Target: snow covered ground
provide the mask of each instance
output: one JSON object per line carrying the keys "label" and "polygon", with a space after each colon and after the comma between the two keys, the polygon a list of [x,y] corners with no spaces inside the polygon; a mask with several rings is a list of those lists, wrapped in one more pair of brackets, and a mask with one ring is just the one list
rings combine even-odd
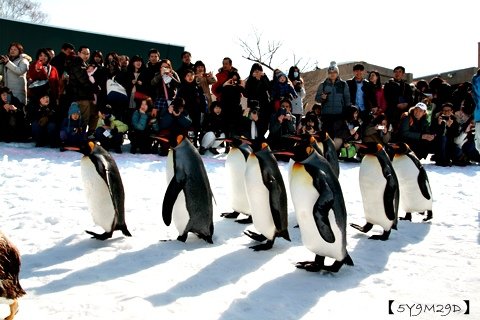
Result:
{"label": "snow covered ground", "polygon": [[[315,255],[302,246],[299,229],[292,228],[296,223],[293,206],[289,198],[289,230],[292,242],[278,239],[270,251],[254,252],[247,247],[254,243],[242,231],[253,228],[220,217],[221,212],[230,211],[224,165],[225,155],[203,157],[216,202],[214,213],[215,232],[212,246],[190,234],[186,243],[160,240],[177,238],[175,226],[165,227],[161,215],[161,207],[166,186],[165,168],[166,158],[152,155],[113,154],[121,172],[126,194],[126,220],[133,237],[127,238],[117,231],[112,239],[103,242],[91,239],[83,230],[103,231],[94,225],[87,208],[80,172],[80,153],[34,147],[30,144],[0,144],[0,228],[18,247],[22,255],[21,283],[28,294],[20,299],[20,309],[16,319],[213,319],[323,319],[408,319],[480,319],[480,235],[479,166],[442,168],[424,161],[434,196],[434,219],[429,223],[422,222],[422,216],[413,214],[413,222],[400,221],[398,231],[393,231],[388,242],[368,240],[369,235],[382,232],[377,225],[367,236],[348,226],[347,233],[347,248],[354,262],[354,267],[344,266],[338,274],[309,272],[295,268],[295,262],[313,259]],[[364,224],[364,218],[358,182],[359,164],[341,163],[340,181],[344,192],[349,222]],[[8,314],[7,305],[0,305],[0,319]],[[287,177],[287,164],[280,163],[282,174]],[[469,315],[464,315],[467,306],[464,300],[469,302]]]}

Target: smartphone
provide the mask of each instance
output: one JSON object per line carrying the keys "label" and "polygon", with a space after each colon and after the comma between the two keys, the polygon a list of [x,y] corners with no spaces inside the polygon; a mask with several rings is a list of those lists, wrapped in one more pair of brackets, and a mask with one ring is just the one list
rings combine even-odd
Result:
{"label": "smartphone", "polygon": [[386,127],[382,125],[378,125],[377,129],[378,127],[378,130],[384,130],[385,128]]}

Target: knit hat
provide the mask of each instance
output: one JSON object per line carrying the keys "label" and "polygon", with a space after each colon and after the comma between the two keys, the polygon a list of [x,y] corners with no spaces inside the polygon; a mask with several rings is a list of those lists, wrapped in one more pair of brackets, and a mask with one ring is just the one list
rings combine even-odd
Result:
{"label": "knit hat", "polygon": [[280,72],[276,73],[277,80],[278,78],[279,80],[282,76],[287,77],[281,70]]}
{"label": "knit hat", "polygon": [[75,113],[76,113],[80,114],[80,110],[79,106],[77,102],[72,102],[69,108],[68,115],[70,116]]}
{"label": "knit hat", "polygon": [[333,72],[337,72],[335,73],[339,74],[339,69],[335,61],[331,61],[330,64],[330,66],[328,68],[328,73]]}

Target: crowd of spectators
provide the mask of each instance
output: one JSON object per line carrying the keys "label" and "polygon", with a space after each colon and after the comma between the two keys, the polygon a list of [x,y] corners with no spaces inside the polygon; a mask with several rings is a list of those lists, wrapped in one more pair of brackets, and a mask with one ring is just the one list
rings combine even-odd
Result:
{"label": "crowd of spectators", "polygon": [[130,152],[166,154],[172,140],[179,134],[186,134],[201,154],[229,151],[228,138],[243,136],[250,139],[265,139],[275,151],[290,151],[293,142],[292,135],[327,132],[334,142],[340,158],[346,161],[360,161],[355,146],[358,142],[376,142],[387,146],[391,142],[401,141],[407,143],[420,159],[430,157],[439,166],[466,165],[473,161],[479,162],[478,141],[475,137],[480,119],[479,102],[480,87],[479,72],[470,81],[454,87],[440,77],[409,83],[404,79],[406,68],[399,66],[393,69],[393,78],[383,82],[377,70],[366,71],[362,64],[354,65],[352,79],[342,79],[337,65],[333,60],[328,68],[325,79],[319,83],[313,107],[309,108],[304,104],[305,88],[300,69],[292,65],[286,74],[277,68],[269,78],[260,63],[253,63],[249,75],[243,79],[229,57],[224,58],[217,73],[210,72],[200,59],[193,63],[191,53],[186,51],[181,54],[182,63],[177,69],[154,48],[147,52],[147,62],[139,55],[130,57],[114,52],[104,53],[84,45],[77,47],[65,42],[57,55],[49,48],[39,48],[33,58],[26,54],[22,45],[16,42],[9,45],[7,55],[0,55],[0,141],[34,141],[37,147],[48,146],[64,150],[90,139],[98,140],[106,149],[120,153],[127,137],[130,141]]}

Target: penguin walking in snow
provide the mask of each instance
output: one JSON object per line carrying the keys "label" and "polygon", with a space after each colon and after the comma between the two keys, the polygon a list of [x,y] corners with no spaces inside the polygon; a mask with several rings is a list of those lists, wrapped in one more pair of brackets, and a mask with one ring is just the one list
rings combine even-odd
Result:
{"label": "penguin walking in snow", "polygon": [[230,195],[231,206],[234,211],[222,213],[221,216],[225,218],[237,218],[241,214],[248,215],[248,217],[244,219],[239,219],[234,221],[244,224],[252,223],[251,213],[245,186],[245,173],[248,156],[253,152],[248,142],[244,142],[244,140],[238,139],[233,139],[230,141],[230,148],[225,161],[225,166],[227,174],[226,180],[231,184],[229,189]]}
{"label": "penguin walking in snow", "polygon": [[433,215],[432,210],[432,194],[427,174],[424,167],[414,153],[407,144],[403,143],[391,144],[394,153],[394,157],[392,163],[396,173],[399,183],[400,196],[399,205],[400,209],[404,210],[406,214],[404,218],[400,218],[400,220],[407,220],[411,221],[412,217],[412,212],[418,212],[422,214],[426,213],[426,217],[422,221],[427,221],[431,220]]}
{"label": "penguin walking in snow", "polygon": [[[333,272],[338,272],[342,265],[347,264],[353,266],[353,262],[346,249],[346,227],[347,215],[342,190],[337,177],[328,161],[322,156],[309,143],[299,143],[294,148],[294,163],[291,169],[290,180],[290,191],[304,246],[316,255],[314,261],[297,262],[296,267],[310,271],[318,271],[323,270]],[[335,259],[334,264],[327,266],[325,265],[325,256]]]}
{"label": "penguin walking in snow", "polygon": [[250,247],[256,251],[263,250],[268,250],[272,248],[276,237],[282,237],[290,242],[288,228],[287,196],[284,182],[277,162],[266,142],[259,145],[254,145],[254,152],[249,155],[245,172],[245,182],[248,200],[250,206],[253,223],[255,228],[260,234],[247,230],[244,234],[257,241],[262,242],[266,240],[266,243],[261,244]]}
{"label": "penguin walking in snow", "polygon": [[126,236],[131,236],[125,221],[125,210],[124,205],[125,197],[123,185],[119,170],[112,156],[100,145],[90,141],[82,145],[78,151],[84,154],[81,160],[81,173],[89,209],[92,215],[95,224],[101,227],[106,231],[102,235],[91,231],[85,231],[94,238],[100,240],[105,240],[111,238],[114,231],[119,229]]}
{"label": "penguin walking in snow", "polygon": [[18,299],[27,293],[21,287],[19,280],[19,275],[21,263],[20,255],[18,250],[14,244],[0,231],[0,302],[9,305],[10,311],[10,315],[4,319],[7,320],[13,320],[18,310]]}
{"label": "penguin walking in snow", "polygon": [[199,153],[189,140],[181,135],[176,138],[176,146],[169,150],[167,162],[167,176],[168,186],[165,193],[162,210],[162,215],[164,223],[169,226],[173,220],[176,227],[179,233],[177,240],[185,242],[190,231],[202,239],[209,243],[213,243],[212,237],[214,232],[213,217],[213,196],[206,170]]}
{"label": "penguin walking in snow", "polygon": [[358,144],[359,150],[364,156],[361,162],[359,172],[359,181],[366,221],[365,226],[360,226],[356,224],[349,224],[354,228],[365,233],[371,230],[374,224],[380,225],[384,230],[383,235],[374,235],[369,238],[384,241],[388,239],[392,228],[396,230],[398,219],[399,193],[399,186],[396,174],[389,158],[382,145],[373,143],[367,143],[365,144]]}

